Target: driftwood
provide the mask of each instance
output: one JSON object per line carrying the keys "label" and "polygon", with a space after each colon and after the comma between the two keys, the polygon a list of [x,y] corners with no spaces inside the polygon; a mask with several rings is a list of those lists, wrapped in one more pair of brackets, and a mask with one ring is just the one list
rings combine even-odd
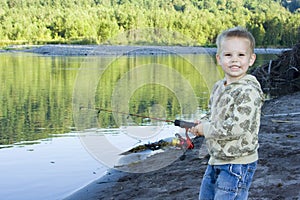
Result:
{"label": "driftwood", "polygon": [[271,95],[269,96],[278,97],[284,95],[289,94],[300,91],[300,43],[298,43],[290,50],[284,51],[274,60],[270,60],[270,62],[263,65],[252,70],[251,74],[255,76],[260,83],[264,92],[265,93]]}

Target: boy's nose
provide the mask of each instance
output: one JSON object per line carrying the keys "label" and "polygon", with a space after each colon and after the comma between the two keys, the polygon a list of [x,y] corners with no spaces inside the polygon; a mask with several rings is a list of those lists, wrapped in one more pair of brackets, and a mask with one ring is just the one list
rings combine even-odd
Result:
{"label": "boy's nose", "polygon": [[232,62],[238,62],[238,56],[232,56],[231,61]]}

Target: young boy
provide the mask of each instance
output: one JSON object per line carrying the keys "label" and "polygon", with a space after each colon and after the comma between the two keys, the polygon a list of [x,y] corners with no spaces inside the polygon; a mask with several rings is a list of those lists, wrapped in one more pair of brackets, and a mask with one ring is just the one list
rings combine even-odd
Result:
{"label": "young boy", "polygon": [[201,200],[207,200],[211,199],[220,200],[243,200],[247,199],[250,186],[256,168],[258,157],[258,134],[260,123],[261,108],[264,99],[262,91],[259,83],[254,76],[246,74],[248,69],[255,62],[256,56],[254,53],[255,40],[250,32],[240,27],[237,27],[227,30],[220,34],[217,39],[217,51],[216,58],[218,63],[222,68],[225,74],[225,78],[216,83],[212,91],[209,103],[209,113],[206,120],[200,120],[199,124],[190,130],[195,136],[205,136],[206,142],[210,156],[209,162],[201,184],[199,198]]}

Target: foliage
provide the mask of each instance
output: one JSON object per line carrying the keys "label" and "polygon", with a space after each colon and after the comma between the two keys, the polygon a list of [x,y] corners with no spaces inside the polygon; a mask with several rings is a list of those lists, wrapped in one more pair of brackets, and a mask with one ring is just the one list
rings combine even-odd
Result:
{"label": "foliage", "polygon": [[210,45],[214,44],[217,34],[227,28],[238,25],[246,27],[252,32],[257,39],[257,46],[291,46],[299,41],[300,36],[300,14],[299,10],[300,0],[284,1],[275,0],[262,1],[256,0],[188,0],[173,0],[167,1],[157,0],[46,0],[0,0],[0,44],[15,43],[39,44],[48,43],[62,43],[97,44],[106,42],[123,34],[126,39],[119,41],[113,41],[117,44],[129,43],[173,45],[177,43],[171,38],[163,38],[158,34],[149,35],[138,41],[135,36],[136,31],[140,29],[162,29],[179,33],[194,41],[193,45]]}

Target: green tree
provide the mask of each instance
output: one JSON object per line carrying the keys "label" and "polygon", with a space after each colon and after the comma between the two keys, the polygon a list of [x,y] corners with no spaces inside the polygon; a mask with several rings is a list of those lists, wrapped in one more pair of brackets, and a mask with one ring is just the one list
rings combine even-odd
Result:
{"label": "green tree", "polygon": [[[270,0],[266,1],[252,0],[240,0],[236,1],[230,0],[203,0],[199,1],[195,0],[186,1],[182,0],[173,0],[169,1],[159,0],[154,1],[148,0],[48,0],[42,1],[38,0],[0,1],[0,40],[11,40],[12,42],[25,41],[29,43],[50,42],[68,42],[76,40],[80,41],[86,38],[93,38],[93,41],[102,42],[116,35],[127,33],[126,37],[123,41],[133,41],[137,39],[137,30],[150,28],[167,30],[177,32],[190,37],[200,45],[209,45],[214,44],[217,34],[224,29],[234,26],[245,26],[252,30],[258,38],[257,44],[266,45],[288,45],[294,43],[298,40],[298,26],[299,12],[297,12],[299,0],[286,1]],[[148,38],[148,43],[161,43],[170,44],[174,41],[174,44],[178,43],[171,38],[158,38],[163,35],[148,35],[143,38]],[[293,11],[284,9],[293,6]]]}

